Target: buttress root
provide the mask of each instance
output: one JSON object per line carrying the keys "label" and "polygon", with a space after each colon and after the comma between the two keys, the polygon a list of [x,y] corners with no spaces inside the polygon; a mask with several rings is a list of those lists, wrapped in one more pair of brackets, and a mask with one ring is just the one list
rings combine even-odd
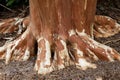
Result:
{"label": "buttress root", "polygon": [[[112,61],[116,60],[120,60],[120,54],[115,50],[110,47],[109,47],[98,42],[97,42],[86,34],[84,29],[82,32],[80,32],[76,29],[67,29],[70,30],[63,33],[65,33],[64,35],[60,33],[54,33],[50,32],[51,36],[47,37],[45,36],[49,34],[43,32],[40,33],[44,35],[38,35],[38,37],[34,36],[30,28],[29,24],[29,17],[22,19],[18,22],[16,22],[17,26],[18,27],[12,26],[11,26],[9,30],[7,27],[15,22],[13,21],[15,20],[8,20],[9,24],[8,26],[7,24],[6,26],[4,22],[0,23],[0,28],[1,28],[5,29],[2,31],[1,29],[0,33],[9,33],[13,32],[17,29],[18,29],[18,33],[21,29],[18,25],[18,24],[23,27],[26,28],[24,32],[21,33],[19,37],[18,36],[15,40],[9,41],[7,41],[4,45],[0,47],[0,59],[5,59],[5,62],[8,64],[10,60],[18,60],[23,61],[27,60],[33,55],[37,53],[37,58],[35,64],[35,70],[39,72],[37,73],[44,74],[57,70],[65,68],[66,66],[75,65],[80,68],[80,69],[85,70],[88,68],[95,68],[97,67],[96,64],[92,63],[94,61],[101,60]],[[117,24],[114,20],[106,18],[107,17],[96,16],[97,18],[95,24],[94,33],[96,33],[96,35],[94,36],[101,37],[106,37],[111,35],[112,29],[116,29],[115,30],[119,28],[119,24]],[[107,31],[105,30],[110,29],[108,32],[108,34],[106,34]],[[103,21],[101,20],[105,20],[109,22],[108,23]],[[115,26],[110,26],[114,24]],[[53,35],[57,35],[58,36],[53,36]],[[3,25],[5,25],[5,26],[3,28]],[[105,25],[108,24],[107,26]],[[101,26],[104,25],[106,26]],[[65,39],[64,37],[65,35]]]}
{"label": "buttress root", "polygon": [[107,37],[112,36],[118,33],[119,31],[120,33],[120,24],[117,23],[117,21],[107,16],[97,15],[95,17],[94,29],[94,33],[95,37]]}

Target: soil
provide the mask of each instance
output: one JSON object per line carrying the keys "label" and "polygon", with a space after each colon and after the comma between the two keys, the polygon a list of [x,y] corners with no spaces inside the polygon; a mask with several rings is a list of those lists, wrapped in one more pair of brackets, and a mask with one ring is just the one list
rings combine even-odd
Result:
{"label": "soil", "polygon": [[[27,61],[23,62],[17,61],[12,61],[7,65],[5,65],[4,60],[0,60],[0,80],[120,80],[120,62],[118,61],[112,62],[100,61],[94,62],[97,64],[97,68],[95,69],[88,69],[84,71],[76,68],[75,66],[71,66],[67,67],[64,69],[57,71],[55,71],[45,75],[38,75],[36,71],[34,71],[34,66],[36,58],[34,57],[32,58],[31,58]],[[97,12],[96,14],[106,15],[111,17],[115,19],[120,23],[120,1],[118,0],[98,0],[97,8]],[[13,9],[12,10],[16,11],[15,13],[7,10],[6,9],[0,10],[0,19],[6,19],[12,17],[19,16],[23,17],[29,14],[28,7],[29,6],[25,6],[23,9],[23,5]],[[111,37],[105,38],[97,38],[96,40],[102,43],[112,47],[118,51],[120,54],[120,33],[117,34]],[[0,35],[0,45],[3,45],[5,41],[5,40],[1,39],[6,36]],[[111,1],[117,1],[119,2],[114,3]],[[7,36],[10,36],[10,34],[7,34]],[[18,10],[22,10],[21,12]],[[9,16],[8,14],[9,11]]]}

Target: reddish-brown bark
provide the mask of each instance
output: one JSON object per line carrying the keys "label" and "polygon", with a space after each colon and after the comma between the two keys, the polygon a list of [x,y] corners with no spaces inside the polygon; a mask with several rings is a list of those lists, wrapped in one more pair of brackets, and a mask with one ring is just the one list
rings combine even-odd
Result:
{"label": "reddish-brown bark", "polygon": [[95,16],[95,20],[94,33],[95,37],[108,37],[113,35],[119,32],[120,32],[120,23],[119,25],[116,21],[109,17],[100,15],[96,15],[98,16]]}
{"label": "reddish-brown bark", "polygon": [[[16,26],[20,26],[20,25],[24,26],[25,29],[26,27],[26,31],[15,40],[5,44],[4,46],[0,48],[0,58],[4,58],[6,59],[6,63],[8,63],[10,59],[25,60],[29,59],[29,58],[33,53],[37,52],[37,59],[35,65],[35,70],[36,70],[41,74],[45,74],[54,70],[63,68],[66,66],[72,65],[76,65],[80,67],[80,68],[84,70],[88,68],[88,67],[92,68],[96,68],[95,64],[91,63],[92,60],[101,60],[114,61],[114,59],[120,60],[120,55],[113,49],[107,46],[101,44],[92,39],[93,30],[92,29],[94,25],[95,8],[96,4],[96,0],[30,0],[30,18],[28,17],[23,20],[19,21]],[[108,27],[111,27],[111,31],[114,26],[116,22],[110,19],[110,21],[104,17],[101,18],[101,16],[96,16],[95,19],[95,28],[94,32],[97,33],[94,35],[98,36],[102,34],[100,33],[99,32],[99,26],[98,24],[102,25],[101,29],[108,29]],[[12,32],[19,28],[13,28],[13,30],[11,30],[13,26],[12,25],[11,29],[6,29],[7,24],[6,26],[4,23],[0,25],[2,29],[5,25],[4,31],[1,31],[1,33],[5,32]],[[33,44],[37,43],[37,51],[34,51],[35,45]],[[110,26],[106,27],[106,23],[108,23]],[[115,27],[115,29],[119,28],[120,27]],[[106,22],[104,25],[104,19]],[[102,35],[106,35],[103,32]],[[7,25],[11,25],[10,23]],[[14,22],[14,18],[13,21],[11,22]],[[6,21],[10,22],[9,20]]]}

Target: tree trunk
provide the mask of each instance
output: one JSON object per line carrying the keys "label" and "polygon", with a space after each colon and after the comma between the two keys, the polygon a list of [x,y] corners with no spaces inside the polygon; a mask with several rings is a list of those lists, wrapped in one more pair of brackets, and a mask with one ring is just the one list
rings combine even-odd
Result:
{"label": "tree trunk", "polygon": [[[71,29],[76,27],[79,32],[83,31],[84,29],[86,34],[87,33],[88,35],[92,35],[92,31],[91,30],[93,26],[94,22],[94,18],[96,6],[96,0],[82,0],[84,1],[76,0],[70,0],[62,1],[64,0],[58,1],[60,0],[46,1],[48,0],[42,1],[37,0],[35,1],[30,1],[30,5],[31,21],[33,24],[33,26],[41,26],[41,27],[45,28],[45,25],[48,29],[48,27],[52,26],[52,28],[54,28],[58,26],[60,24],[62,26],[64,26],[63,29],[64,27],[63,31],[66,27],[70,27]],[[40,30],[38,27],[37,28],[37,30]],[[44,33],[44,30],[44,29],[40,31],[43,31]],[[36,28],[36,27],[32,27],[35,28]]]}
{"label": "tree trunk", "polygon": [[[100,60],[114,61],[114,59],[120,60],[120,55],[113,49],[107,46],[101,44],[92,39],[93,35],[93,34],[94,19],[96,6],[96,0],[30,0],[30,18],[19,20],[19,23],[17,23],[17,26],[21,25],[20,22],[22,22],[22,27],[23,25],[26,29],[27,28],[25,32],[15,40],[9,43],[7,43],[1,48],[0,49],[0,54],[1,58],[5,58],[6,59],[6,63],[12,59],[23,60],[27,60],[32,55],[36,52],[37,54],[37,59],[35,65],[35,69],[41,74],[45,74],[54,70],[59,69],[65,68],[65,66],[73,65],[77,65],[78,66],[82,69],[84,70],[88,68],[88,67],[92,68],[96,68],[96,64],[90,63],[92,62],[90,61],[102,59]],[[98,16],[95,18],[96,22],[99,21]],[[94,30],[94,32],[98,33],[97,32],[97,30]],[[96,25],[96,29],[97,27],[99,25]],[[37,49],[34,48],[38,47],[37,48]],[[7,52],[6,53],[6,54],[3,53]]]}
{"label": "tree trunk", "polygon": [[[86,0],[65,0],[51,0],[53,1],[47,0],[39,0],[33,1],[31,0],[30,2],[30,6],[31,24],[31,28],[33,32],[34,36],[36,36],[36,39],[40,41],[38,41],[38,45],[41,49],[41,47],[46,50],[44,51],[38,52],[38,58],[43,55],[45,56],[43,57],[41,57],[40,60],[37,60],[36,63],[37,68],[35,69],[39,70],[41,74],[42,68],[44,66],[50,66],[53,64],[50,62],[51,56],[50,50],[51,51],[50,45],[51,47],[53,43],[54,44],[56,45],[52,47],[56,47],[55,50],[56,53],[54,54],[56,55],[58,59],[57,60],[58,68],[64,68],[65,64],[64,66],[65,60],[64,62],[65,57],[67,59],[71,58],[67,55],[69,55],[66,44],[67,45],[70,45],[65,42],[75,43],[77,42],[74,42],[74,38],[77,39],[74,36],[76,34],[84,31],[86,33],[91,36],[92,35],[92,31],[91,30],[93,26],[94,17],[95,13],[96,0],[90,0],[92,1]],[[41,67],[40,71],[37,67],[39,66],[39,65],[44,65],[39,67]],[[41,45],[44,44],[42,43],[47,44],[48,41],[48,46],[46,45]],[[47,49],[46,46],[50,48]],[[39,63],[42,61],[43,61],[43,63]],[[49,53],[46,51],[49,50]],[[49,71],[47,68],[46,71]],[[40,53],[42,54],[39,55],[39,52]],[[78,62],[77,58],[76,61],[77,62]],[[66,61],[68,62],[70,60]],[[78,44],[80,43],[79,41]],[[45,58],[46,60],[43,59]],[[43,64],[46,63],[48,64]],[[73,38],[72,37],[73,34]],[[77,55],[76,57],[78,57]],[[63,56],[63,60],[62,58]],[[65,63],[67,64],[69,63]],[[61,53],[62,52],[64,53]],[[48,55],[50,56],[47,56]],[[51,69],[50,70],[51,72]]]}

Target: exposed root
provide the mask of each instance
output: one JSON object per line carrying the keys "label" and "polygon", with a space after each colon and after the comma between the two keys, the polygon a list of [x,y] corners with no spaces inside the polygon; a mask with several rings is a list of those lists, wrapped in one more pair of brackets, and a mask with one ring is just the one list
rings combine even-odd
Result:
{"label": "exposed root", "polygon": [[64,66],[69,66],[71,63],[70,57],[68,51],[66,42],[64,40],[60,40],[60,39],[55,42],[56,45],[55,50],[55,54],[54,58],[56,62],[55,61],[56,65],[57,63],[58,69],[62,69],[66,67]]}
{"label": "exposed root", "polygon": [[91,54],[91,50],[100,60],[108,60],[109,61],[120,60],[120,54],[116,51],[108,46],[102,44],[98,42],[97,42],[89,37],[87,36],[88,35],[83,32],[77,34],[80,36],[81,40],[83,40],[83,41],[86,45],[90,51]]}
{"label": "exposed root", "polygon": [[79,35],[78,37],[75,33],[75,35],[73,35],[70,37],[70,41],[72,45],[71,44],[71,48],[73,48],[73,51],[70,52],[73,54],[75,60],[74,60],[76,65],[82,69],[82,70],[86,70],[88,68],[96,68],[96,65],[90,62],[91,61],[90,57],[91,58],[90,56],[88,61],[88,56],[89,52],[88,54],[86,49],[87,49],[86,43],[85,45],[84,42],[80,40]]}
{"label": "exposed root", "polygon": [[117,33],[120,32],[120,23],[119,25],[116,21],[109,17],[100,15],[96,15],[95,17],[95,21],[94,32],[95,37],[107,37],[112,36]]}
{"label": "exposed root", "polygon": [[[60,37],[56,39],[55,40],[51,45],[51,43],[50,41],[43,37],[41,37],[38,41],[38,53],[36,62],[35,67],[36,70],[41,74],[45,74],[51,72],[51,71],[65,68],[67,66],[71,65],[75,65],[79,68],[83,70],[86,70],[88,68],[94,68],[98,67],[96,65],[92,63],[92,61],[97,60],[104,60],[109,61],[120,60],[120,54],[118,53],[113,49],[107,46],[101,44],[97,42],[91,38],[83,31],[84,32],[80,32],[72,30],[68,32],[69,36],[70,37],[66,40],[65,40]],[[52,45],[54,45],[54,48],[52,48]]]}
{"label": "exposed root", "polygon": [[6,42],[4,46],[0,47],[0,58],[5,58],[5,61],[7,65],[8,63],[11,59],[23,61],[28,60],[31,55],[33,55],[34,51],[34,47],[33,47],[35,43],[35,41],[33,37],[30,33],[29,29],[27,29],[22,35],[15,40],[14,41]]}
{"label": "exposed root", "polygon": [[[80,69],[85,70],[88,68],[94,68],[98,67],[91,61],[100,60],[105,60],[109,61],[120,60],[120,54],[113,49],[109,47],[99,43],[94,40],[87,35],[84,30],[82,32],[78,32],[78,31],[74,29],[70,29],[70,31],[68,31],[61,33],[58,32],[57,34],[53,32],[54,33],[51,32],[50,36],[47,36],[51,38],[49,39],[46,37],[45,36],[49,34],[48,33],[46,29],[46,31],[45,34],[41,32],[44,36],[42,36],[41,34],[36,36],[33,36],[32,31],[30,31],[30,27],[26,27],[29,25],[29,18],[24,18],[26,19],[20,19],[18,22],[14,23],[12,22],[15,22],[15,19],[8,20],[9,25],[5,25],[5,23],[4,22],[0,23],[0,28],[3,28],[3,30],[0,30],[0,33],[9,33],[14,32],[17,28],[18,30],[18,31],[21,35],[18,38],[13,41],[10,41],[6,42],[4,46],[0,47],[0,59],[4,59],[5,57],[6,64],[8,64],[10,60],[14,59],[15,60],[20,60],[24,61],[29,59],[30,56],[35,54],[35,48],[37,47],[37,59],[35,65],[35,70],[38,71],[39,74],[45,74],[53,71],[54,70],[62,69],[70,65],[75,65],[80,68]],[[97,16],[97,20],[95,24],[95,28],[94,33],[96,37],[107,37],[114,34],[116,32],[111,29],[113,28],[117,30],[118,29],[120,29],[118,24],[114,21],[112,19],[108,19],[105,17]],[[21,32],[21,31],[23,27],[26,28],[27,28],[23,34],[22,35]],[[7,28],[7,27],[12,24],[15,26],[12,26],[8,29]],[[37,44],[38,46],[35,47],[35,41],[37,41]],[[103,24],[103,27],[97,25],[99,24],[99,25]],[[109,26],[111,25],[115,24],[114,25],[116,24],[116,26]],[[109,21],[107,22],[101,21],[103,20]],[[49,30],[48,28],[48,31],[52,31],[53,30]],[[20,24],[22,27],[19,27]],[[105,30],[110,29],[107,31]],[[16,24],[16,28],[15,25],[15,23]]]}
{"label": "exposed root", "polygon": [[25,30],[26,28],[29,24],[29,17],[25,17],[27,18],[13,18],[4,20],[0,22],[0,34],[12,33],[16,31],[17,31],[18,34],[21,34],[24,28]]}
{"label": "exposed root", "polygon": [[45,74],[49,72],[53,71],[51,59],[51,49],[50,44],[48,40],[42,37],[38,39],[38,47],[37,58],[35,66],[35,70],[39,71],[38,72],[38,73],[43,74]]}

